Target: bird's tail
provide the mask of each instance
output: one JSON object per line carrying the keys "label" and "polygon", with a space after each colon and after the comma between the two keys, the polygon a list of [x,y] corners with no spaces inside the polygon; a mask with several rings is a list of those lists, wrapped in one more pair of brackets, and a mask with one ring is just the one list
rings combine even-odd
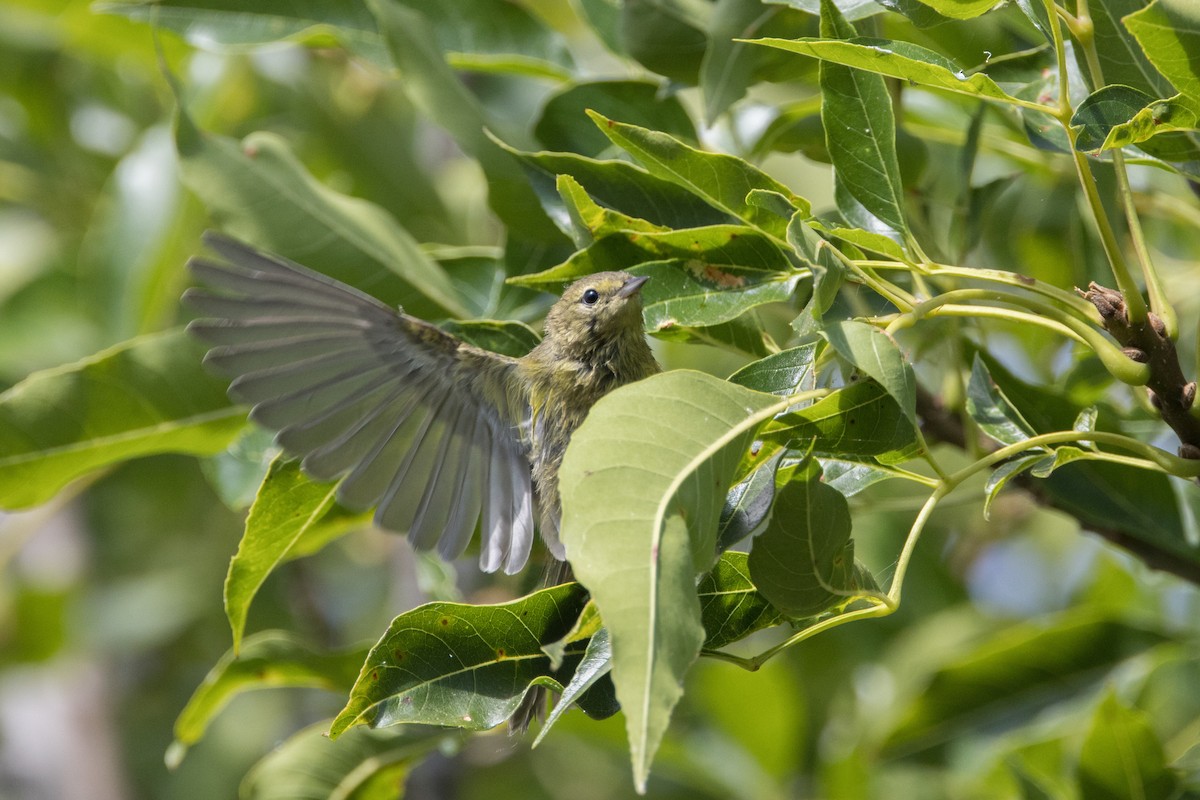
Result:
{"label": "bird's tail", "polygon": [[[509,721],[509,735],[521,735],[526,731],[534,719],[541,720],[545,718],[549,693],[545,687],[535,686],[526,694],[518,708]],[[551,587],[572,581],[574,577],[569,562],[553,560],[545,569],[541,582],[542,587]]]}

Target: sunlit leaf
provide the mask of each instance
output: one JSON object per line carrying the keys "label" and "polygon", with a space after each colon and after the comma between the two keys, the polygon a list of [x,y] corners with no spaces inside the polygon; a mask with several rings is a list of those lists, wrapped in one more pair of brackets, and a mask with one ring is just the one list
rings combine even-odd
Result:
{"label": "sunlit leaf", "polygon": [[804,388],[809,388],[813,378],[812,367],[817,348],[815,341],[778,352],[742,367],[729,377],[730,381],[754,390],[785,396],[797,393]]}
{"label": "sunlit leaf", "polygon": [[280,456],[275,459],[263,482],[247,517],[245,530],[237,551],[230,563],[224,589],[225,609],[232,631],[234,652],[238,652],[250,604],[263,582],[274,568],[284,560],[295,543],[321,520],[334,504],[336,484],[320,484],[312,481],[301,472],[298,462]]}
{"label": "sunlit leaf", "polygon": [[1147,58],[1180,92],[1200,103],[1200,66],[1196,62],[1196,53],[1200,51],[1200,7],[1190,0],[1154,0],[1148,6],[1123,18],[1124,25],[1135,37]]}
{"label": "sunlit leaf", "polygon": [[816,453],[835,457],[856,456],[872,456],[889,463],[905,460],[919,452],[914,428],[904,415],[897,403],[880,384],[874,381],[859,381],[836,391],[805,408],[786,413],[763,428],[760,436],[783,444],[793,441],[806,445],[811,442]]}
{"label": "sunlit leaf", "polygon": [[923,86],[993,100],[1011,103],[1015,99],[984,73],[967,74],[960,66],[934,51],[905,41],[852,36],[842,38],[807,38],[791,40],[765,38],[753,41],[758,44],[817,58],[823,61],[908,81]]}
{"label": "sunlit leaf", "polygon": [[788,403],[693,371],[672,371],[618,389],[598,401],[572,439],[559,474],[563,510],[562,540],[578,577],[589,589],[612,636],[616,693],[624,711],[636,784],[643,785],[672,710],[682,693],[681,683],[705,639],[695,587],[695,576],[709,570],[716,559],[717,527],[727,487],[757,428]]}
{"label": "sunlit leaf", "polygon": [[223,450],[245,426],[245,410],[231,405],[225,394],[224,383],[209,375],[201,365],[203,351],[180,330],[136,338],[73,364],[33,374],[0,395],[0,508],[13,510],[32,506],[48,500],[71,481],[101,468],[141,456],[162,453],[212,455]]}

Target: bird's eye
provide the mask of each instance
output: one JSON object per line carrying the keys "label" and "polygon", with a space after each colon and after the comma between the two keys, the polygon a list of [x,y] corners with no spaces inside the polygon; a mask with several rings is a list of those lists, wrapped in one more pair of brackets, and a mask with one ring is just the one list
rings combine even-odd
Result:
{"label": "bird's eye", "polygon": [[593,289],[587,289],[583,294],[581,299],[584,304],[590,306],[595,305],[599,298],[599,294],[597,290]]}

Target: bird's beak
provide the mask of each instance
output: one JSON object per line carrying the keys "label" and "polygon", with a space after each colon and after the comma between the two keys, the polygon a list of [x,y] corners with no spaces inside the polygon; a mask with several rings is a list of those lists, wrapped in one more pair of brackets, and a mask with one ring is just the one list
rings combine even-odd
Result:
{"label": "bird's beak", "polygon": [[650,278],[646,276],[639,276],[626,281],[616,294],[617,298],[625,299],[637,293]]}

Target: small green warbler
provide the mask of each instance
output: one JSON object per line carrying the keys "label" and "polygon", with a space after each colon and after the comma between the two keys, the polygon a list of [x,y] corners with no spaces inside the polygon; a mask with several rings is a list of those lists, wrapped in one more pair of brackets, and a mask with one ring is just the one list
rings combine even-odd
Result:
{"label": "small green warbler", "polygon": [[376,507],[375,522],[382,528],[407,534],[417,548],[436,548],[448,560],[461,555],[480,521],[482,570],[516,573],[528,562],[535,520],[551,553],[560,560],[566,556],[559,541],[558,471],[569,440],[595,402],[611,389],[660,371],[643,334],[640,289],[647,279],[620,272],[595,273],[572,284],[548,312],[542,343],[521,359],[482,350],[333,279],[223,236],[207,233],[205,241],[222,259],[193,258],[188,267],[213,290],[188,289],[184,300],[207,318],[194,320],[188,330],[212,346],[204,362],[233,379],[228,392],[235,401],[252,404],[251,419],[277,432],[277,441],[316,481],[340,480],[336,496],[345,507],[358,510]]}

